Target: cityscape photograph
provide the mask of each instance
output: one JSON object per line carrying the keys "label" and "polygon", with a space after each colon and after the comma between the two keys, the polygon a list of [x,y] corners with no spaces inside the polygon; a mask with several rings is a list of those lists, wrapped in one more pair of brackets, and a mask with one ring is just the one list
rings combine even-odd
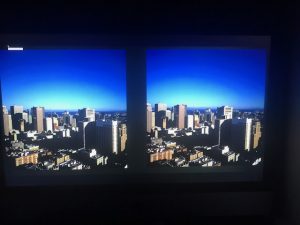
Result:
{"label": "cityscape photograph", "polygon": [[2,99],[2,104],[5,156],[8,167],[13,170],[31,170],[36,171],[47,170],[51,171],[100,169],[104,167],[113,168],[127,168],[127,124],[126,101],[126,58],[124,50],[44,50],[0,51],[0,64]]}
{"label": "cityscape photograph", "polygon": [[209,167],[232,166],[263,166],[264,108],[266,69],[266,53],[264,49],[247,49],[205,48],[203,49],[152,49],[146,51],[147,67],[147,87],[146,126],[147,144],[146,142],[147,164],[151,167]]}

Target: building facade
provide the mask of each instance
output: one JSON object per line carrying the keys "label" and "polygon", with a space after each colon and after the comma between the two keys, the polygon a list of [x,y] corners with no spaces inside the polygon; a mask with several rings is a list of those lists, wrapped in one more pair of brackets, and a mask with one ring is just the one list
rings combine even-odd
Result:
{"label": "building facade", "polygon": [[182,104],[180,105],[178,105],[174,106],[174,112],[175,126],[180,129],[184,129],[185,127],[185,120],[187,112],[187,106]]}
{"label": "building facade", "polygon": [[32,110],[33,126],[34,130],[37,130],[38,133],[40,133],[44,131],[44,118],[45,112],[44,107],[33,107]]}
{"label": "building facade", "polygon": [[217,108],[217,117],[220,119],[232,119],[233,117],[233,108],[228,106],[224,106]]}
{"label": "building facade", "polygon": [[96,125],[96,145],[98,152],[102,153],[104,155],[114,154],[118,154],[118,121],[110,120],[107,121],[103,120],[97,120]]}
{"label": "building facade", "polygon": [[232,118],[231,135],[231,147],[234,151],[238,151],[243,150],[250,151],[251,147],[250,148],[251,139],[251,135],[252,119],[244,118],[243,119],[239,118],[234,118],[233,120]]}
{"label": "building facade", "polygon": [[146,117],[147,115],[147,132],[150,133],[152,128],[153,128],[152,125],[152,109],[151,104],[147,104]]}

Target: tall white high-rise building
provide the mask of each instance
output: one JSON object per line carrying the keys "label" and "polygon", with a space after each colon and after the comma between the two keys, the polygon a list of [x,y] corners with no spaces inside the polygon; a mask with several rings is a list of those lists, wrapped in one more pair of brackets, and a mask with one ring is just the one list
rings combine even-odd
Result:
{"label": "tall white high-rise building", "polygon": [[148,133],[150,133],[152,128],[152,109],[151,104],[147,104],[146,117],[147,115],[147,128],[146,128]]}
{"label": "tall white high-rise building", "polygon": [[6,113],[7,114],[3,114],[3,120],[4,130],[4,134],[5,136],[9,136],[9,131],[10,133],[13,129],[12,124],[12,119],[11,115]]}
{"label": "tall white high-rise building", "polygon": [[33,123],[32,116],[29,112],[29,109],[27,113],[28,113],[28,123],[31,124]]}
{"label": "tall white high-rise building", "polygon": [[2,106],[3,120],[4,135],[8,136],[10,131],[12,131],[13,127],[12,126],[12,118],[10,114],[9,114],[7,109],[6,106]]}
{"label": "tall white high-rise building", "polygon": [[169,121],[170,120],[172,119],[172,114],[171,110],[166,110],[166,113],[165,115]]}
{"label": "tall white high-rise building", "polygon": [[243,119],[239,118],[234,118],[233,120],[232,118],[231,135],[231,141],[232,149],[236,151],[244,150],[249,151],[251,146],[250,147],[251,141],[251,133],[252,119],[244,118]]}
{"label": "tall white high-rise building", "polygon": [[99,151],[103,154],[109,154],[113,153],[114,154],[118,154],[118,121],[113,121],[115,120],[109,121],[101,120],[97,120],[96,123],[96,145]]}
{"label": "tall white high-rise building", "polygon": [[27,112],[23,112],[22,115],[22,119],[25,120],[26,123],[30,122],[29,121],[29,114]]}
{"label": "tall white high-rise building", "polygon": [[70,125],[75,128],[77,127],[77,120],[74,116],[70,115]]}
{"label": "tall white high-rise building", "polygon": [[126,147],[127,137],[127,128],[126,124],[120,124],[119,131],[119,137],[118,140],[119,138],[118,142],[119,140],[118,148],[119,146],[119,151],[122,152],[124,151]]}
{"label": "tall white high-rise building", "polygon": [[58,130],[59,126],[59,122],[57,117],[52,117],[53,125],[53,130]]}
{"label": "tall white high-rise building", "polygon": [[155,112],[152,112],[152,128],[154,128],[156,126],[155,121]]}
{"label": "tall white high-rise building", "polygon": [[259,143],[260,140],[262,135],[261,130],[261,125],[260,121],[253,121],[252,123],[251,140],[251,149],[256,149],[258,147]]}
{"label": "tall white high-rise building", "polygon": [[194,128],[194,116],[192,115],[188,115],[187,118],[187,128],[195,129]]}
{"label": "tall white high-rise building", "polygon": [[174,121],[175,120],[174,107],[174,105],[171,109],[171,121]]}
{"label": "tall white high-rise building", "polygon": [[80,121],[78,124],[79,132],[81,139],[82,147],[85,148],[86,148],[86,129],[87,125],[91,122],[85,121]]}
{"label": "tall white high-rise building", "polygon": [[8,114],[8,111],[6,106],[2,106],[2,110],[3,114]]}
{"label": "tall white high-rise building", "polygon": [[51,117],[46,117],[45,120],[45,128],[46,132],[50,131],[53,132],[53,121]]}
{"label": "tall white high-rise building", "polygon": [[194,119],[193,117],[194,121],[194,127],[197,128],[200,126],[199,121],[200,123],[199,115],[197,114],[195,114],[193,115]]}
{"label": "tall white high-rise building", "polygon": [[226,119],[216,119],[215,122],[215,134],[216,142],[219,146],[221,143],[221,136],[222,126],[225,120]]}

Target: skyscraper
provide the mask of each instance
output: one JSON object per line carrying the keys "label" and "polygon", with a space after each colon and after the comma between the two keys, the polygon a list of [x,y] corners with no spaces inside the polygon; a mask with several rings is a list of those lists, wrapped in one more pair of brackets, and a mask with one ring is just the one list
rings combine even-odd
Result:
{"label": "skyscraper", "polygon": [[14,106],[10,106],[11,115],[13,115],[17,113],[23,113],[23,106],[19,106],[15,105]]}
{"label": "skyscraper", "polygon": [[194,116],[192,115],[188,115],[187,118],[187,128],[195,129],[194,128]]}
{"label": "skyscraper", "polygon": [[26,112],[28,116],[28,124],[30,124],[31,125],[33,121],[32,120],[32,116],[29,109],[28,108]]}
{"label": "skyscraper", "polygon": [[79,115],[79,120],[82,121],[88,121],[90,122],[95,121],[95,111],[94,109],[84,108],[83,109],[79,109],[78,111]]}
{"label": "skyscraper", "polygon": [[167,117],[162,117],[161,122],[161,128],[166,129],[167,127]]}
{"label": "skyscraper", "polygon": [[2,113],[4,114],[8,114],[8,111],[6,106],[2,106]]}
{"label": "skyscraper", "polygon": [[14,114],[15,123],[17,124],[17,125],[16,129],[21,131],[25,131],[25,126],[27,129],[28,125],[28,120],[29,122],[28,114],[27,112],[23,112],[19,113],[20,112]]}
{"label": "skyscraper", "polygon": [[147,104],[147,113],[146,111],[147,115],[147,132],[150,133],[152,128],[152,109],[151,104]]}
{"label": "skyscraper", "polygon": [[160,110],[159,112],[155,112],[155,125],[159,127],[163,127],[163,123],[166,121],[166,117],[165,114],[166,116],[166,111],[164,110]]}
{"label": "skyscraper", "polygon": [[171,120],[174,121],[175,119],[174,111],[174,107],[172,107],[171,112]]}
{"label": "skyscraper", "polygon": [[195,112],[193,115],[194,119],[193,117],[194,121],[194,127],[197,128],[200,126],[199,121],[200,121],[199,116],[199,114],[195,114]]}
{"label": "skyscraper", "polygon": [[80,121],[78,124],[79,131],[81,142],[81,146],[84,148],[86,148],[86,126],[90,123],[87,121]]}
{"label": "skyscraper", "polygon": [[234,151],[238,151],[243,150],[249,151],[250,149],[251,137],[251,133],[252,119],[244,118],[243,119],[239,118],[234,118],[233,120],[232,118],[231,135],[231,146]]}
{"label": "skyscraper", "polygon": [[59,126],[59,122],[57,117],[53,116],[52,118],[53,124],[53,130],[58,130]]}
{"label": "skyscraper", "polygon": [[185,121],[187,106],[182,104],[174,106],[174,114],[175,126],[180,129],[186,128],[185,127]]}
{"label": "skyscraper", "polygon": [[21,115],[23,112],[23,106],[19,106],[15,105],[14,106],[10,106],[10,111],[12,119],[12,121],[13,129],[14,129],[18,130],[19,126],[18,120],[19,120],[18,116],[19,112]]}
{"label": "skyscraper", "polygon": [[167,118],[167,120],[171,120],[172,118],[172,114],[171,110],[166,110],[166,115],[165,115]]}
{"label": "skyscraper", "polygon": [[215,121],[215,116],[213,112],[212,112],[210,108],[209,108],[205,110],[204,115],[204,121],[211,122],[209,123],[214,123]]}
{"label": "skyscraper", "polygon": [[215,132],[216,144],[219,145],[221,144],[221,131],[222,125],[225,120],[226,119],[216,119],[215,122],[215,129],[214,127]]}
{"label": "skyscraper", "polygon": [[119,143],[118,145],[120,149],[118,149],[122,152],[124,151],[126,147],[127,135],[127,128],[126,124],[120,124],[119,131]]}
{"label": "skyscraper", "polygon": [[80,121],[78,124],[79,132],[81,139],[81,146],[83,146],[83,148],[95,148],[96,143],[96,122],[94,121],[90,122],[86,121]]}
{"label": "skyscraper", "polygon": [[65,111],[62,116],[64,126],[65,125],[70,125],[71,123],[71,114],[70,116],[69,112]]}
{"label": "skyscraper", "polygon": [[37,130],[38,133],[42,133],[40,132],[44,131],[44,116],[45,112],[44,107],[33,107],[32,110],[33,126],[34,130]]}
{"label": "skyscraper", "polygon": [[232,120],[230,119],[216,119],[215,122],[215,126],[214,132],[215,130],[215,141],[216,139],[215,143],[219,145],[229,145],[231,140],[231,132]]}
{"label": "skyscraper", "polygon": [[152,128],[154,128],[156,126],[155,121],[155,112],[152,112]]}
{"label": "skyscraper", "polygon": [[228,106],[221,106],[223,107],[218,107],[217,110],[217,117],[220,119],[232,119],[233,117],[233,108]]}
{"label": "skyscraper", "polygon": [[19,121],[18,119],[18,130],[24,132],[25,130],[25,120],[24,119],[20,119]]}
{"label": "skyscraper", "polygon": [[109,121],[101,120],[97,120],[96,123],[96,147],[99,152],[105,155],[108,155],[112,153],[114,154],[118,154],[118,121],[113,121],[115,120]]}
{"label": "skyscraper", "polygon": [[3,114],[3,120],[4,130],[4,134],[5,136],[9,136],[9,132],[13,130],[12,123],[12,119],[11,114],[10,116],[7,112],[7,114]]}
{"label": "skyscraper", "polygon": [[155,112],[164,111],[168,110],[167,109],[167,105],[163,103],[156,103],[155,106]]}
{"label": "skyscraper", "polygon": [[22,115],[22,119],[24,119],[27,124],[29,121],[29,116],[27,112],[23,112]]}
{"label": "skyscraper", "polygon": [[70,115],[70,125],[75,128],[77,127],[77,120],[74,116]]}
{"label": "skyscraper", "polygon": [[251,149],[254,149],[258,147],[261,136],[261,123],[259,121],[255,121],[253,125],[252,124],[251,139]]}
{"label": "skyscraper", "polygon": [[46,132],[50,131],[53,132],[53,121],[51,117],[46,117],[44,120],[44,124]]}
{"label": "skyscraper", "polygon": [[166,115],[167,105],[163,103],[156,103],[155,106],[155,125],[159,127],[162,127],[163,125],[164,119]]}

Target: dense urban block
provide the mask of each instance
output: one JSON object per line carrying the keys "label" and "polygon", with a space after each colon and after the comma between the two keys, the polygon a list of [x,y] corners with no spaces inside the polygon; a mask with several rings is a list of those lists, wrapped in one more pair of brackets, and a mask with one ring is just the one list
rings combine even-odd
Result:
{"label": "dense urban block", "polygon": [[21,106],[10,106],[10,111],[7,110],[6,106],[2,106],[3,112],[3,118],[5,141],[5,149],[7,158],[10,166],[14,168],[22,169],[41,170],[64,170],[62,169],[75,170],[90,169],[104,166],[109,167],[126,167],[126,160],[125,162],[127,136],[126,113],[122,112],[97,112],[93,109],[86,108],[80,109],[76,112],[62,111],[64,112],[56,112],[48,111],[43,107],[34,107],[26,110]]}
{"label": "dense urban block", "polygon": [[[146,109],[147,113],[147,145],[148,163],[152,166],[159,166],[182,167],[200,166],[204,167],[209,166],[242,165],[257,165],[261,163],[262,159],[262,141],[263,119],[264,115],[263,111],[255,110],[250,111],[233,109],[233,107],[227,106],[222,106],[215,109],[210,108],[201,110],[189,109],[186,104],[177,105],[170,107],[162,103],[156,103],[154,110],[148,102]],[[158,115],[155,118],[155,122],[152,121],[152,114]],[[168,111],[171,115],[166,117]]]}

